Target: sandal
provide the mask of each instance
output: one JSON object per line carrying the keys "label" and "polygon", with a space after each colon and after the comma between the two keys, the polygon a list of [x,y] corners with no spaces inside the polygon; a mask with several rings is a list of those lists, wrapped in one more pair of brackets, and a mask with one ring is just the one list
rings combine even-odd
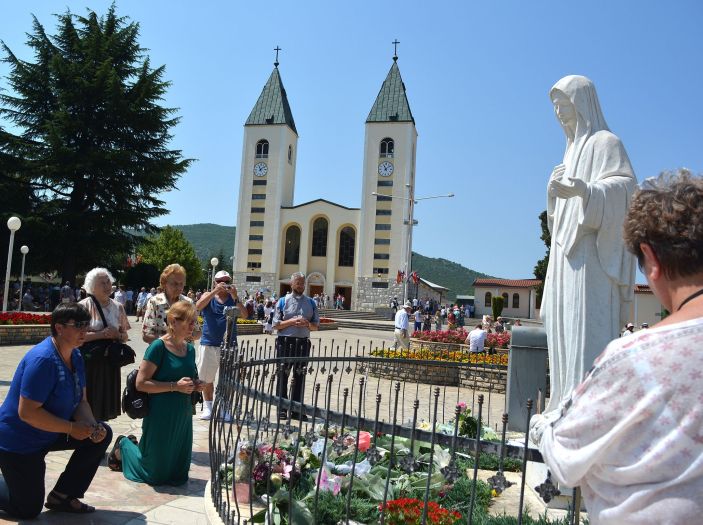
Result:
{"label": "sandal", "polygon": [[[95,507],[86,504],[73,497],[69,496],[62,497],[57,495],[53,490],[48,496],[47,500],[44,505],[47,509],[60,512],[79,514],[95,513]],[[71,503],[77,502],[81,505],[77,508]],[[55,502],[50,502],[48,498],[52,498],[56,500]]]}
{"label": "sandal", "polygon": [[112,449],[108,456],[107,460],[107,464],[111,471],[120,472],[122,471],[122,464],[121,460],[117,459],[116,451],[120,449],[120,441],[126,437],[123,435],[119,435],[116,439]]}

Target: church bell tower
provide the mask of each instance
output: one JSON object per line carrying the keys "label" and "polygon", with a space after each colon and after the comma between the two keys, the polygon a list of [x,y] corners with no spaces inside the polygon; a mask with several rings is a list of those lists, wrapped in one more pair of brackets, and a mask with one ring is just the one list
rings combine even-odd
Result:
{"label": "church bell tower", "polygon": [[278,54],[280,48],[276,48],[276,57],[274,68],[244,126],[243,146],[234,256],[234,270],[233,281],[239,290],[265,289],[276,290],[276,277],[280,246],[280,211],[282,206],[289,206],[293,204],[298,135],[279,69]]}

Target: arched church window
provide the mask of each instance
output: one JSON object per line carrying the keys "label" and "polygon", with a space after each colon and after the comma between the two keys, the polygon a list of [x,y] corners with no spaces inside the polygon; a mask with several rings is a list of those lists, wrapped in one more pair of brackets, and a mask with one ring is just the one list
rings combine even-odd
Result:
{"label": "arched church window", "polygon": [[512,303],[512,307],[515,308],[519,308],[520,306],[520,298],[518,293],[513,293]]}
{"label": "arched church window", "polygon": [[384,157],[391,158],[394,156],[394,143],[393,139],[389,138],[384,138],[380,144],[380,157]]}
{"label": "arched church window", "polygon": [[338,266],[343,267],[354,267],[355,234],[354,229],[350,227],[346,227],[341,230],[339,240]]}
{"label": "arched church window", "polygon": [[291,225],[286,231],[285,238],[284,264],[299,264],[300,242],[301,231],[299,227],[295,225]]}
{"label": "arched church window", "polygon": [[486,292],[485,295],[485,299],[484,303],[485,307],[491,307],[491,304],[492,296],[491,292]]}
{"label": "arched church window", "polygon": [[263,138],[262,140],[258,141],[256,145],[256,158],[268,158],[269,150],[269,142]]}
{"label": "arched church window", "polygon": [[509,307],[509,297],[508,293],[502,293],[504,309]]}
{"label": "arched church window", "polygon": [[325,257],[327,253],[328,222],[325,218],[321,217],[314,221],[313,225],[312,242],[312,250],[311,255]]}

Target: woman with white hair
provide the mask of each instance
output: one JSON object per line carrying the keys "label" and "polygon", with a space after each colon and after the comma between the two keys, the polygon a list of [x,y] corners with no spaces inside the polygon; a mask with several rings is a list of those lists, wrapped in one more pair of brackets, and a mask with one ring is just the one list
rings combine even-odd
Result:
{"label": "woman with white hair", "polygon": [[120,365],[112,364],[104,354],[105,341],[114,341],[125,343],[128,339],[127,331],[131,328],[122,304],[110,298],[114,278],[106,268],[95,267],[86,274],[84,287],[89,296],[80,302],[90,313],[91,319],[85,339],[85,343],[81,348],[86,364],[86,386],[88,401],[97,419],[106,421],[121,415],[121,388]]}

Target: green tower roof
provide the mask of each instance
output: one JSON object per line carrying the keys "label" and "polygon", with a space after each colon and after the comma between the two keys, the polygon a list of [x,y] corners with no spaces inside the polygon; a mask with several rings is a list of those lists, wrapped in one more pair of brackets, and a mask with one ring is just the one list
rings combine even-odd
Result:
{"label": "green tower roof", "polygon": [[366,121],[367,122],[415,122],[410,109],[405,89],[395,57],[394,61],[382,86]]}
{"label": "green tower roof", "polygon": [[298,135],[286,93],[281,80],[279,70],[275,67],[260,95],[245,124],[246,125],[286,124]]}

